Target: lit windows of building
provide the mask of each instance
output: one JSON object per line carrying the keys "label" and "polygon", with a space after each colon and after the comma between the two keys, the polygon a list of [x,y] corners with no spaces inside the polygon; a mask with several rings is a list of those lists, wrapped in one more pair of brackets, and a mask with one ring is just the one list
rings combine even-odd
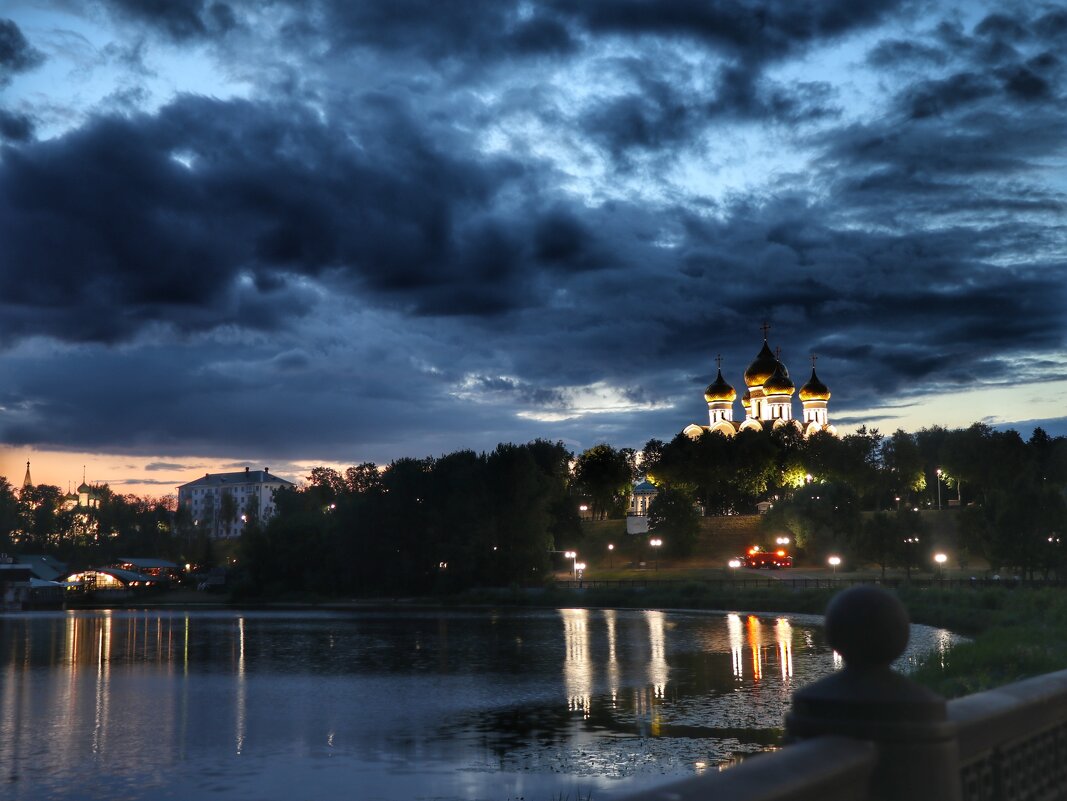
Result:
{"label": "lit windows of building", "polygon": [[188,510],[195,524],[206,528],[214,538],[227,538],[240,536],[247,522],[251,520],[266,520],[274,514],[274,494],[277,489],[296,487],[293,483],[269,473],[269,468],[253,471],[246,467],[244,471],[228,473],[206,474],[200,478],[178,487],[178,507]]}

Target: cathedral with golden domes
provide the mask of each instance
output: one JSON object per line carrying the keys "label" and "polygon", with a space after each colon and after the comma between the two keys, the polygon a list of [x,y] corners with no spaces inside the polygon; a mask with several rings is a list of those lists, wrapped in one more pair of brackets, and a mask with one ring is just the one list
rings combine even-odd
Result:
{"label": "cathedral with golden domes", "polygon": [[[769,327],[765,325],[763,347],[744,373],[746,390],[741,400],[746,413],[743,421],[734,421],[734,404],[738,393],[724,380],[721,369],[721,357],[717,359],[718,371],[715,380],[707,387],[705,394],[709,415],[709,425],[690,424],[682,432],[695,440],[706,431],[714,431],[730,437],[743,430],[767,430],[791,425],[806,436],[822,431],[836,435],[836,430],[828,421],[828,402],[831,392],[819,379],[815,370],[816,357],[812,355],[812,370],[810,379],[800,389],[798,393],[779,354],[771,351],[767,338]],[[802,408],[802,422],[793,416],[793,393],[798,395]]]}

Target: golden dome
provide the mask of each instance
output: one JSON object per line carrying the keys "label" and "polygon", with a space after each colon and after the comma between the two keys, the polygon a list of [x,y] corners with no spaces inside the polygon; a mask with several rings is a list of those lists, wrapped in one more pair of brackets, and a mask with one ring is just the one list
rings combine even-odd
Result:
{"label": "golden dome", "polygon": [[765,339],[762,348],[755,359],[746,370],[744,376],[746,385],[750,387],[763,385],[773,374],[779,363]]}
{"label": "golden dome", "polygon": [[710,403],[720,401],[733,402],[737,396],[736,391],[724,380],[720,369],[715,380],[706,389],[704,396],[706,401]]}
{"label": "golden dome", "polygon": [[798,394],[801,401],[821,400],[825,401],[829,400],[831,394],[828,388],[821,382],[817,376],[814,367],[811,376],[807,383],[802,386]]}
{"label": "golden dome", "polygon": [[746,390],[746,391],[742,397],[742,402],[743,406],[747,409],[751,406],[751,395],[750,391]]}
{"label": "golden dome", "polygon": [[766,381],[763,386],[764,393],[768,395],[792,395],[795,390],[795,386],[789,378],[784,366],[779,361],[772,374]]}

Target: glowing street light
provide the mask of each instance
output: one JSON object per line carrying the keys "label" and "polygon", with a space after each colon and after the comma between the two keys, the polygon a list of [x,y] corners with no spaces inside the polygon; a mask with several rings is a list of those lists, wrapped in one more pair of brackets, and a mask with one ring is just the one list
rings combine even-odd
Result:
{"label": "glowing street light", "polygon": [[572,575],[576,580],[577,576],[577,555],[576,551],[571,551],[569,550],[564,552],[564,557],[567,558],[572,559],[573,567]]}
{"label": "glowing street light", "polygon": [[934,555],[934,560],[938,565],[939,578],[943,578],[943,566],[947,559],[946,554],[942,553],[938,553]]}
{"label": "glowing street light", "polygon": [[728,567],[735,569],[740,568],[742,564],[740,559],[735,558],[728,561]]}
{"label": "glowing street light", "polygon": [[783,537],[785,536],[776,538],[776,544],[781,545],[788,545],[790,541],[789,537]]}
{"label": "glowing street light", "polygon": [[654,569],[658,572],[658,550],[663,544],[661,538],[654,538],[650,540],[650,546],[654,549],[654,553],[656,553],[656,556],[654,564]]}
{"label": "glowing street light", "polygon": [[833,555],[828,558],[828,563],[832,566],[834,575],[836,575],[836,570],[837,566],[841,564],[841,557]]}
{"label": "glowing street light", "polygon": [[613,553],[615,546],[611,543],[607,543],[607,549],[609,552],[609,569],[613,569]]}

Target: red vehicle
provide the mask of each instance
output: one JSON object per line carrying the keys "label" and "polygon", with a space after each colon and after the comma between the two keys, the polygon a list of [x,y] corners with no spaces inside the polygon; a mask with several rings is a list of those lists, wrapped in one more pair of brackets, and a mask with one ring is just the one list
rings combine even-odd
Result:
{"label": "red vehicle", "polygon": [[794,565],[792,557],[783,549],[763,551],[758,545],[749,549],[743,560],[744,567],[755,569],[766,568],[771,569],[790,568]]}

